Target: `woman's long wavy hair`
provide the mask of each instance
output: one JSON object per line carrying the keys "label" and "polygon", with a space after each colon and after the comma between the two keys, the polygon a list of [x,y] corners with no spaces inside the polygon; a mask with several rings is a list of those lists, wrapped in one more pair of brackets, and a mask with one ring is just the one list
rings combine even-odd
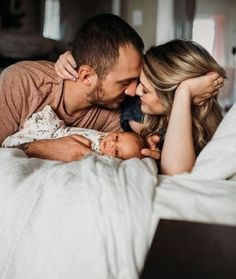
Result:
{"label": "woman's long wavy hair", "polygon": [[[143,68],[144,74],[155,89],[160,100],[166,111],[165,115],[144,115],[142,134],[144,137],[150,133],[157,132],[162,128],[167,128],[169,118],[173,103],[175,91],[179,84],[183,81],[187,79],[204,75],[212,71],[214,71],[224,78],[226,78],[225,71],[204,48],[195,42],[176,39],[159,46],[150,48],[145,54]],[[208,142],[209,142],[222,119],[222,110],[218,102],[216,96],[207,100],[202,106],[192,105],[192,116],[193,138],[196,154],[198,154]]]}

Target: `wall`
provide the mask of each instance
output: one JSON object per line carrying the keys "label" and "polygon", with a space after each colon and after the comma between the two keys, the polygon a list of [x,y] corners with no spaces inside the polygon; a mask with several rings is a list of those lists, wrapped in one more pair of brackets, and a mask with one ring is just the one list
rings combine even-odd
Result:
{"label": "wall", "polygon": [[[143,0],[125,0],[121,1],[121,16],[137,31],[144,41],[145,45],[145,49],[149,48],[151,46],[156,44],[156,10],[157,0],[141,1]],[[141,19],[140,17],[141,14]]]}
{"label": "wall", "polygon": [[233,46],[236,46],[236,1],[234,0],[207,0],[209,1],[201,0],[197,0],[197,3],[195,17],[202,18],[213,18],[217,16],[224,16],[225,31],[223,35],[224,36],[222,39],[224,42],[225,54],[224,52],[225,57],[224,58],[226,67],[227,66],[233,66],[233,62],[232,49]]}
{"label": "wall", "polygon": [[92,0],[88,1],[78,0],[60,0],[61,2],[61,18],[62,40],[69,42],[73,41],[73,39],[75,35],[77,30],[83,23],[88,17],[101,13],[110,13],[111,11],[111,0],[98,0],[100,1]]}
{"label": "wall", "polygon": [[222,35],[219,39],[222,44],[223,50],[223,56],[216,60],[226,69],[227,75],[227,80],[225,80],[225,85],[220,95],[220,99],[221,99],[224,106],[227,106],[236,101],[236,61],[236,57],[232,53],[233,47],[236,47],[236,0],[207,0],[209,1],[202,0],[197,0],[197,3],[195,17],[200,18],[217,18],[222,21],[224,28]]}
{"label": "wall", "polygon": [[6,29],[19,32],[26,33],[38,33],[38,34],[42,31],[42,27],[43,5],[43,0],[34,1],[30,0],[1,0],[0,5],[0,29]]}

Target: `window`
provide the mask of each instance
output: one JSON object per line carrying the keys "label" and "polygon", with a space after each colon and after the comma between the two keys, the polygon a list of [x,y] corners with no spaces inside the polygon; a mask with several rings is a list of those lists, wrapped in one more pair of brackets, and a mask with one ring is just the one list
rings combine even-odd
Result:
{"label": "window", "polygon": [[61,36],[60,35],[60,0],[46,0],[45,2],[44,21],[43,36],[49,38],[59,40]]}

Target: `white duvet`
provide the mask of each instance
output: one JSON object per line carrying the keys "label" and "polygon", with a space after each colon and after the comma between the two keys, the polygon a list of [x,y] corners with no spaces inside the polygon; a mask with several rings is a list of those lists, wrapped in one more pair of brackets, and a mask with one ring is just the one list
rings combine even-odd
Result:
{"label": "white duvet", "polygon": [[2,148],[0,154],[0,159],[2,166],[0,173],[0,278],[30,279],[77,278],[137,278],[139,270],[141,269],[148,246],[148,237],[152,207],[152,202],[157,179],[155,166],[150,159],[139,160],[135,159],[122,162],[111,158],[92,155],[79,162],[64,163],[25,158],[23,152],[16,149],[6,149]]}
{"label": "white duvet", "polygon": [[166,176],[157,176],[157,169],[152,159],[133,159],[122,162],[116,159],[103,156],[91,155],[79,162],[65,163],[35,159],[28,159],[21,150],[0,148],[0,279],[28,279],[81,278],[85,279],[114,278],[138,278],[140,272],[157,224],[160,218],[188,220],[232,225],[236,225],[236,181],[227,179],[233,176],[236,172],[236,151],[234,147],[236,140],[235,124],[236,116],[236,109],[234,106],[222,123],[213,139],[200,155],[192,173],[170,177]]}

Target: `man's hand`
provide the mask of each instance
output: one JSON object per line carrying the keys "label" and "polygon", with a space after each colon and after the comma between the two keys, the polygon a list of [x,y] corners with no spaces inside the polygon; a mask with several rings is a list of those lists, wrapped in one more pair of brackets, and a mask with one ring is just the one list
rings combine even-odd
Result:
{"label": "man's hand", "polygon": [[76,63],[70,51],[67,51],[59,56],[59,58],[54,65],[54,68],[58,76],[64,79],[73,80],[75,81],[78,77],[78,74],[76,70],[75,71],[76,65]]}
{"label": "man's hand", "polygon": [[36,141],[18,146],[18,148],[22,149],[29,157],[35,157],[43,159],[56,160],[67,162],[78,160],[82,159],[86,154],[93,153],[91,149],[91,144],[89,140],[81,136],[77,135],[72,135],[68,136],[55,139],[43,140]]}
{"label": "man's hand", "polygon": [[159,149],[157,147],[158,142],[159,144],[160,138],[157,134],[153,134],[153,135],[148,136],[146,140],[148,145],[149,149],[148,148],[142,149],[141,154],[146,157],[150,157],[156,160],[160,159],[161,153]]}

